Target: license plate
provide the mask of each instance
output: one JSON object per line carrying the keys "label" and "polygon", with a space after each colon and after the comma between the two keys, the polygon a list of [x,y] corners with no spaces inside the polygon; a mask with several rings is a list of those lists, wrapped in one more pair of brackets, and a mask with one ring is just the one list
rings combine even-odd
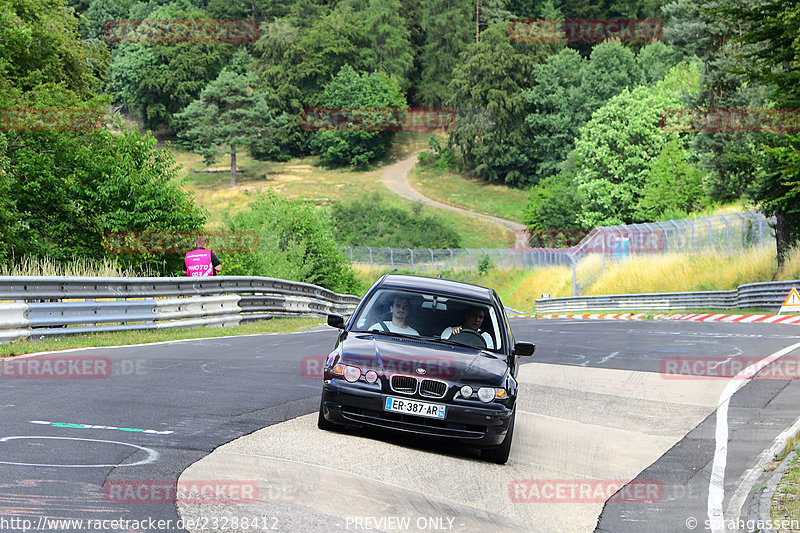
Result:
{"label": "license plate", "polygon": [[446,406],[442,404],[436,404],[412,400],[401,398],[387,397],[385,403],[384,410],[399,413],[439,419],[445,419],[446,411]]}

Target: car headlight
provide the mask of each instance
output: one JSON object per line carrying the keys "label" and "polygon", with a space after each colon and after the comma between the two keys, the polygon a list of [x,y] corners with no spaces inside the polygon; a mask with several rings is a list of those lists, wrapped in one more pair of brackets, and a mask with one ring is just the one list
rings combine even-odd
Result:
{"label": "car headlight", "polygon": [[373,384],[378,381],[378,375],[376,371],[372,370],[370,370],[365,374],[365,378],[368,383]]}
{"label": "car headlight", "polygon": [[357,367],[346,365],[343,374],[345,379],[349,382],[355,382],[360,378],[361,374],[361,369]]}
{"label": "car headlight", "polygon": [[478,397],[482,402],[487,403],[492,401],[495,397],[496,391],[494,388],[486,387],[481,387],[478,391]]}
{"label": "car headlight", "polygon": [[464,385],[460,390],[461,396],[464,398],[469,398],[471,397],[473,393],[473,388],[468,385]]}

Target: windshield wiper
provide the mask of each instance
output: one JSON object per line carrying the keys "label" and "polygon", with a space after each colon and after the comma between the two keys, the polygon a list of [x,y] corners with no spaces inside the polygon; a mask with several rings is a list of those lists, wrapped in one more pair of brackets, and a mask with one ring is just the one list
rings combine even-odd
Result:
{"label": "windshield wiper", "polygon": [[[442,339],[437,337],[435,339],[439,342],[457,346],[475,349],[480,350],[482,355],[487,356],[496,357],[496,355],[490,352],[487,352],[488,347],[480,347],[473,345],[449,339]],[[434,340],[434,336],[429,338]]]}

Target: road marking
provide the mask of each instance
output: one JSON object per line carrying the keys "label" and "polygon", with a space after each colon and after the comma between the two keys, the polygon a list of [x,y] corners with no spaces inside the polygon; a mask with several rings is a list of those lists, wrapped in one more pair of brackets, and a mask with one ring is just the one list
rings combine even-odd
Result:
{"label": "road marking", "polygon": [[144,447],[124,442],[94,439],[47,436],[11,436],[9,437],[0,438],[0,442],[7,442],[11,440],[26,439],[43,439],[64,440],[94,442],[114,444],[136,448],[147,453],[148,457],[135,463],[125,464],[98,464],[76,465],[50,464],[27,463],[0,461],[0,464],[41,467],[74,468],[90,468],[127,467],[143,465],[155,462],[160,455],[157,451]]}
{"label": "road marking", "polygon": [[173,430],[158,430],[134,428],[87,424],[75,423],[52,422],[48,421],[33,420],[29,423],[44,425],[49,425],[55,427],[81,429],[94,429],[117,430],[129,432],[138,432],[150,434],[172,434]]}
{"label": "road marking", "polygon": [[799,342],[770,355],[742,370],[728,382],[720,397],[716,411],[715,450],[711,476],[709,483],[709,490],[707,508],[707,513],[712,533],[725,533],[725,522],[723,510],[724,492],[724,479],[727,457],[728,428],[727,415],[730,398],[747,382],[760,371],[773,362],[800,347]]}
{"label": "road marking", "polygon": [[613,352],[608,355],[602,358],[598,363],[598,364],[602,364],[620,354],[620,352]]}

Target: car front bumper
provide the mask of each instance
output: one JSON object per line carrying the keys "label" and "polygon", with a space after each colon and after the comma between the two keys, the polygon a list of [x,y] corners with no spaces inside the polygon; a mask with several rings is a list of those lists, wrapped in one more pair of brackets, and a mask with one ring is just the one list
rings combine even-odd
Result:
{"label": "car front bumper", "polygon": [[[496,401],[478,406],[475,401],[458,400],[454,402],[409,396],[395,393],[388,394],[361,382],[351,383],[338,379],[332,379],[323,383],[322,403],[323,413],[326,419],[337,424],[360,427],[369,426],[435,437],[441,437],[476,446],[492,446],[500,444],[508,431],[512,410]],[[387,396],[447,405],[446,418],[442,420],[385,411],[384,407]]]}

